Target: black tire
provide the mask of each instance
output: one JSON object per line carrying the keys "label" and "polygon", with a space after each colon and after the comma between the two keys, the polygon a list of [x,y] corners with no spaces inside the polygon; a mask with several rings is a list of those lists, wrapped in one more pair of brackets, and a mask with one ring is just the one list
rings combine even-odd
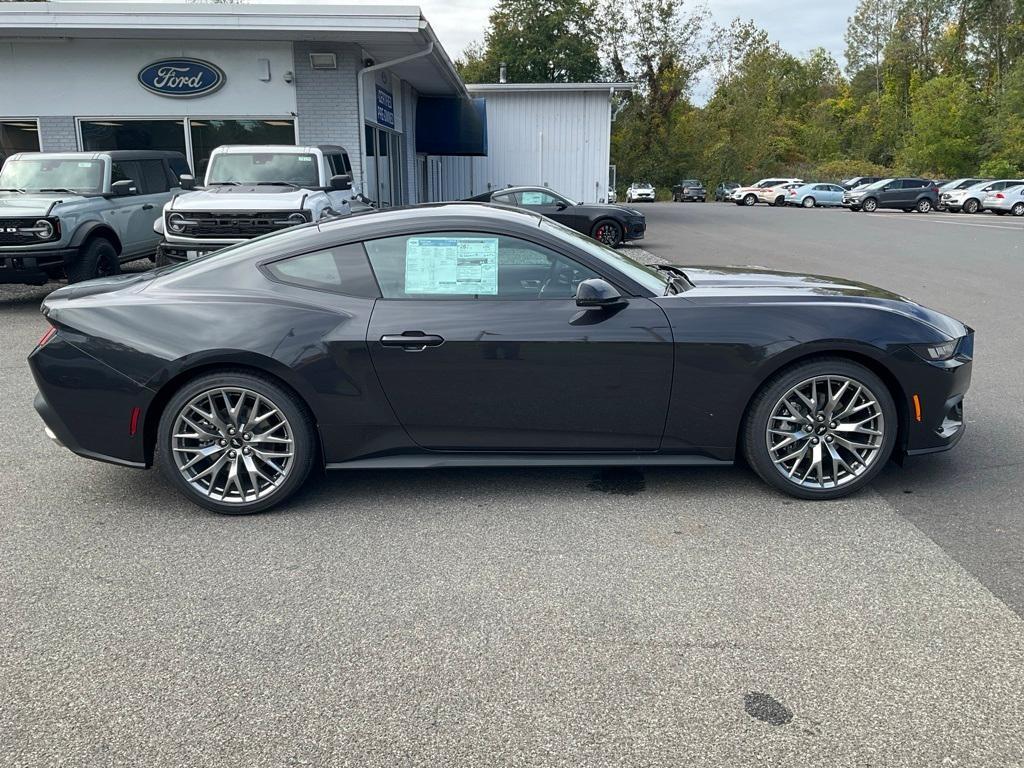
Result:
{"label": "black tire", "polygon": [[616,221],[609,219],[603,219],[596,222],[591,232],[591,237],[596,240],[612,248],[617,247],[623,242],[623,230],[621,225]]}
{"label": "black tire", "polygon": [[[749,464],[763,481],[786,494],[799,498],[820,500],[837,498],[854,493],[866,486],[883,468],[889,459],[897,442],[898,416],[893,398],[884,382],[868,368],[844,358],[834,357],[822,357],[795,364],[777,373],[764,384],[755,396],[748,409],[741,436],[742,448]],[[772,460],[767,443],[767,425],[774,409],[785,394],[802,382],[821,376],[844,377],[866,387],[875,398],[881,412],[883,423],[881,444],[862,473],[845,484],[830,488],[811,488],[787,479]]]}
{"label": "black tire", "polygon": [[862,201],[861,206],[864,211],[868,213],[872,213],[876,211],[878,207],[878,203],[876,199],[869,197]]}
{"label": "black tire", "polygon": [[927,198],[923,198],[918,200],[915,208],[916,212],[926,214],[932,212],[933,206],[931,200]]}
{"label": "black tire", "polygon": [[966,201],[962,207],[962,211],[969,214],[974,214],[979,212],[980,206],[980,202],[972,198]]}
{"label": "black tire", "polygon": [[815,199],[811,196],[806,196],[801,203],[802,207],[810,209],[815,207],[816,203]]}
{"label": "black tire", "polygon": [[757,196],[753,193],[749,193],[742,198],[742,204],[748,207],[756,205],[757,201]]}
{"label": "black tire", "polygon": [[1024,202],[1018,202],[1012,207],[1011,212],[1014,216],[1019,217],[1024,216]]}
{"label": "black tire", "polygon": [[95,237],[88,241],[80,248],[78,253],[70,262],[65,265],[65,272],[69,283],[75,283],[100,277],[104,277],[118,274],[120,270],[119,256],[115,247],[110,241],[102,237]]}
{"label": "black tire", "polygon": [[[155,463],[167,479],[190,501],[217,513],[231,515],[242,515],[258,513],[284,502],[300,488],[307,478],[317,458],[317,442],[316,427],[308,410],[298,397],[270,378],[248,372],[230,369],[200,376],[188,382],[175,393],[165,407],[158,425],[156,440]],[[292,437],[292,461],[284,478],[276,489],[250,501],[227,502],[215,499],[193,486],[182,474],[175,462],[172,451],[173,429],[180,412],[195,398],[204,392],[220,388],[239,388],[257,394],[281,413],[286,421]]]}

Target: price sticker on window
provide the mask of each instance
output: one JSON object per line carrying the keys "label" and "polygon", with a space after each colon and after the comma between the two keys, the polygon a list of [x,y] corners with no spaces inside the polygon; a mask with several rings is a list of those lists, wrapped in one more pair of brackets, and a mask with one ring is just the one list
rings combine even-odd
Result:
{"label": "price sticker on window", "polygon": [[405,280],[405,294],[498,295],[498,238],[409,238],[406,247]]}

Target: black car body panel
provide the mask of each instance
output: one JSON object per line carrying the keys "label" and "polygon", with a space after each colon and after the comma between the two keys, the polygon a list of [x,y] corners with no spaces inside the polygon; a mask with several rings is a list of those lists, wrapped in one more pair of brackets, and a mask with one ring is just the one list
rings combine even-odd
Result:
{"label": "black car body panel", "polygon": [[[510,187],[495,190],[468,198],[468,202],[492,203],[521,208],[547,217],[591,237],[599,223],[605,220],[615,221],[622,227],[622,241],[643,239],[646,231],[646,220],[643,214],[627,206],[610,204],[592,204],[576,203],[544,187]],[[523,195],[535,195],[536,204]]]}
{"label": "black car body panel", "polygon": [[[70,286],[47,296],[43,311],[58,333],[28,358],[40,392],[36,408],[61,442],[82,455],[140,467],[152,463],[153,437],[162,407],[183,380],[214,367],[263,371],[293,390],[309,409],[319,430],[324,464],[337,466],[401,466],[622,461],[683,464],[733,460],[746,406],[764,380],[791,362],[818,354],[845,355],[873,367],[890,384],[903,416],[902,449],[913,454],[950,447],[962,434],[962,398],[969,384],[974,335],[964,324],[885,291],[849,281],[758,270],[683,267],[687,290],[666,282],[667,295],[597,255],[537,216],[496,206],[450,204],[379,212],[297,228],[225,250],[193,263]],[[382,298],[362,243],[396,235],[467,231],[511,236],[559,252],[620,291],[623,301],[610,308],[581,309],[571,298],[534,300],[471,297],[441,300]],[[274,279],[268,266],[289,256],[343,248],[355,295],[297,286]],[[956,359],[928,363],[910,346],[943,342],[961,338]],[[382,337],[398,333],[434,334],[444,342],[428,348],[384,346]],[[920,422],[913,418],[913,395],[923,407]]]}

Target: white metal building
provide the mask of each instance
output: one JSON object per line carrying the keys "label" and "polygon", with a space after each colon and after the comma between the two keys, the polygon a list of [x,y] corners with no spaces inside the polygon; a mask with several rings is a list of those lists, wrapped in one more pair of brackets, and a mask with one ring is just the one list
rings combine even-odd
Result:
{"label": "white metal building", "polygon": [[[562,86],[465,86],[418,6],[268,5],[0,2],[0,159],[17,150],[167,149],[183,152],[199,177],[213,148],[224,143],[340,144],[349,151],[357,186],[382,205],[460,198],[508,183],[542,183],[580,200],[593,201],[605,198],[609,157],[610,99],[617,86],[589,84]],[[189,93],[146,80],[145,73],[168,61],[187,69],[185,79],[204,73],[220,80],[201,93]]]}

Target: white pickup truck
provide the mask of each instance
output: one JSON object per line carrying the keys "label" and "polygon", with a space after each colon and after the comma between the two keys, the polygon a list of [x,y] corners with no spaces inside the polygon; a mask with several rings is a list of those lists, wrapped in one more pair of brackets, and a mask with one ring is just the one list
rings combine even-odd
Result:
{"label": "white pickup truck", "polygon": [[203,186],[198,189],[190,176],[182,176],[181,183],[184,193],[176,195],[164,206],[163,215],[153,226],[163,237],[157,253],[157,265],[187,260],[268,233],[331,216],[349,214],[352,195],[352,170],[347,151],[341,146],[229,145],[216,148],[210,157]]}

